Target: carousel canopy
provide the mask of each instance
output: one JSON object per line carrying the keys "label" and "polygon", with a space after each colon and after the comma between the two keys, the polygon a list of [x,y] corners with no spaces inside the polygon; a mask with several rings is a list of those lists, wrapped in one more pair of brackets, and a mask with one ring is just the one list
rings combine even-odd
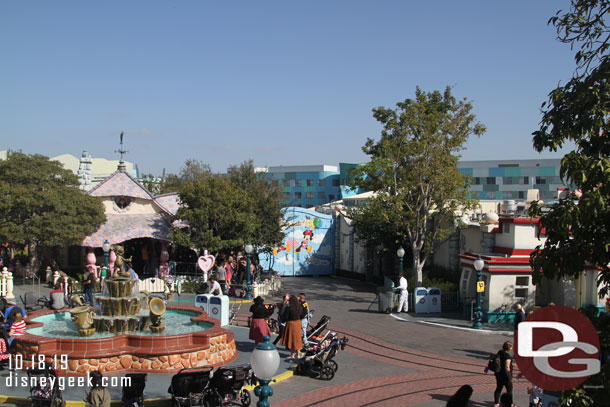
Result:
{"label": "carousel canopy", "polygon": [[171,228],[171,224],[163,215],[157,214],[132,214],[134,215],[120,214],[116,215],[108,214],[106,222],[99,227],[99,229],[90,236],[84,239],[82,246],[91,247],[102,247],[105,240],[112,244],[117,244],[129,240],[137,238],[152,238],[162,240],[169,241],[169,231]]}

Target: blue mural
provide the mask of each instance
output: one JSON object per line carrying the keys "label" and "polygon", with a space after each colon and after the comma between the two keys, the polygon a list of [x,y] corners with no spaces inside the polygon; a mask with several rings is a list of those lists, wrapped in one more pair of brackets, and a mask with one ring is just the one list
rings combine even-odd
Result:
{"label": "blue mural", "polygon": [[279,272],[280,276],[320,275],[329,275],[333,273],[334,265],[334,248],[335,222],[333,216],[298,207],[288,207],[283,209],[284,217],[287,224],[284,241],[270,253],[264,254],[260,252],[259,256],[263,269],[272,269]]}

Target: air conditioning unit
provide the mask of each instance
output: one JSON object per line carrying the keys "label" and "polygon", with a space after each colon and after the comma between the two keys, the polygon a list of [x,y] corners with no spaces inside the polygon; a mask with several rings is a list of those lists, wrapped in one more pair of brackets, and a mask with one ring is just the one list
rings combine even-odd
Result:
{"label": "air conditioning unit", "polygon": [[506,214],[510,215],[514,215],[516,213],[517,209],[517,205],[515,200],[504,200],[502,206],[502,211]]}

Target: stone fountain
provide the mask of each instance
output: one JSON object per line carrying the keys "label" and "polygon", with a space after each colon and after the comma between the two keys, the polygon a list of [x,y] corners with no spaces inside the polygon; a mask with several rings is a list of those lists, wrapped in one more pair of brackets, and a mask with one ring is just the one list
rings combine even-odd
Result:
{"label": "stone fountain", "polygon": [[[149,313],[140,313],[141,309],[147,308],[148,304],[148,298],[145,294],[140,296],[132,294],[136,281],[126,276],[117,277],[104,280],[106,287],[106,294],[96,296],[96,300],[100,306],[100,315],[93,316],[93,325],[96,332],[104,332],[119,333],[135,331],[142,331],[149,327],[151,320]],[[157,307],[157,317],[161,316],[165,309],[159,314],[160,307]]]}

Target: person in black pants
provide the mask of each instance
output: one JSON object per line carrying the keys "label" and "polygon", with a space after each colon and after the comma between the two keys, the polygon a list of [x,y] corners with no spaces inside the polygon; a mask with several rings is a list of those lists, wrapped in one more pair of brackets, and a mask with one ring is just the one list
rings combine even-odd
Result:
{"label": "person in black pants", "polygon": [[287,317],[288,307],[290,296],[289,294],[285,294],[283,298],[283,302],[279,305],[278,310],[278,320],[279,332],[276,338],[273,343],[275,346],[280,341],[283,335],[285,330]]}
{"label": "person in black pants", "polygon": [[497,385],[494,394],[494,405],[499,406],[500,395],[503,387],[506,388],[506,392],[512,396],[513,385],[512,382],[513,365],[512,364],[513,359],[509,352],[513,349],[513,342],[508,341],[503,344],[502,350],[498,352],[501,368],[499,372],[495,373],[496,383]]}

